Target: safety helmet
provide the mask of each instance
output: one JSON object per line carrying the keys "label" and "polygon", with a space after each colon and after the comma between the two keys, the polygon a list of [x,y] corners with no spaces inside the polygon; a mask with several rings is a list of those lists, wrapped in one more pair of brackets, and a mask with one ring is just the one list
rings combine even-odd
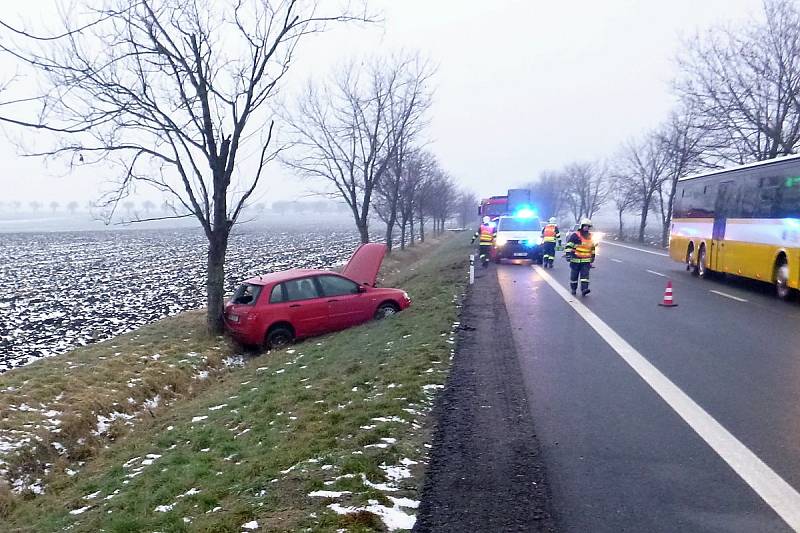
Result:
{"label": "safety helmet", "polygon": [[555,217],[551,217],[549,220],[550,225],[551,224],[555,224],[557,223],[557,219]]}
{"label": "safety helmet", "polygon": [[484,224],[488,224],[491,220],[489,216],[484,216],[483,219],[482,218]]}
{"label": "safety helmet", "polygon": [[592,227],[592,221],[588,218],[583,218],[582,220],[581,218],[580,225],[581,227],[586,226]]}

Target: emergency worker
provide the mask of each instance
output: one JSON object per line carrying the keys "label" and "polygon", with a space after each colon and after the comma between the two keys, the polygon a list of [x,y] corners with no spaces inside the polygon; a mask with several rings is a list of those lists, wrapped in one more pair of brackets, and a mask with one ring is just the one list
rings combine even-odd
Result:
{"label": "emergency worker", "polygon": [[478,230],[474,235],[471,241],[473,244],[477,238],[479,242],[479,255],[484,264],[488,264],[491,249],[494,243],[495,231],[494,224],[492,224],[490,217],[485,216]]}
{"label": "emergency worker", "polygon": [[571,270],[570,275],[570,286],[572,294],[575,295],[580,281],[582,295],[585,296],[590,293],[589,284],[589,278],[590,270],[596,254],[596,246],[591,232],[592,222],[587,218],[580,220],[580,229],[572,234],[567,241],[565,248],[565,257],[570,263]]}
{"label": "emergency worker", "polygon": [[561,237],[559,229],[557,225],[557,221],[555,217],[551,217],[547,225],[542,230],[543,264],[544,268],[553,268],[557,243],[560,248],[561,243]]}

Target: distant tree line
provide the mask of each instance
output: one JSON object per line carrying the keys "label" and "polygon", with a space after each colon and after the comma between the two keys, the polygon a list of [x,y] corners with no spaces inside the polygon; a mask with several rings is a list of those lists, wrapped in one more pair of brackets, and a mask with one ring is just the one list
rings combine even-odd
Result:
{"label": "distant tree line", "polygon": [[652,214],[662,227],[661,243],[667,245],[677,180],[693,173],[798,153],[800,146],[800,9],[796,0],[763,0],[761,16],[737,25],[719,25],[686,39],[678,55],[679,73],[672,84],[679,103],[659,126],[623,143],[617,152],[604,161],[574,162],[557,171],[545,171],[529,185],[545,213],[573,218],[592,217],[604,205],[613,208],[617,214],[619,235],[624,236],[623,214],[636,213],[639,220],[635,236],[642,243]]}

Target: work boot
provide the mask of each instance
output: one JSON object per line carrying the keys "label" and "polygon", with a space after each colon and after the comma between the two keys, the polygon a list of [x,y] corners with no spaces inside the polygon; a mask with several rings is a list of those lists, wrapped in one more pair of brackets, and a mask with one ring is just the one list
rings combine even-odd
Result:
{"label": "work boot", "polygon": [[592,291],[588,288],[581,290],[582,294],[582,296],[585,296],[589,294]]}
{"label": "work boot", "polygon": [[577,289],[576,288],[572,288],[571,290],[571,294],[574,296],[576,296],[577,292]]}

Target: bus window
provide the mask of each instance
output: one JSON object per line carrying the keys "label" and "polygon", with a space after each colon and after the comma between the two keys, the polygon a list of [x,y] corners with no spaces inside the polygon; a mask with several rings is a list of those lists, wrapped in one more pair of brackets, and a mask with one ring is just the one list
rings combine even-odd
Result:
{"label": "bus window", "polygon": [[773,177],[768,180],[764,180],[764,186],[760,189],[758,206],[755,212],[755,218],[770,218],[776,216],[779,187],[768,184],[772,183]]}
{"label": "bus window", "polygon": [[785,180],[780,202],[780,211],[778,216],[785,218],[800,218],[800,177],[790,177]]}

